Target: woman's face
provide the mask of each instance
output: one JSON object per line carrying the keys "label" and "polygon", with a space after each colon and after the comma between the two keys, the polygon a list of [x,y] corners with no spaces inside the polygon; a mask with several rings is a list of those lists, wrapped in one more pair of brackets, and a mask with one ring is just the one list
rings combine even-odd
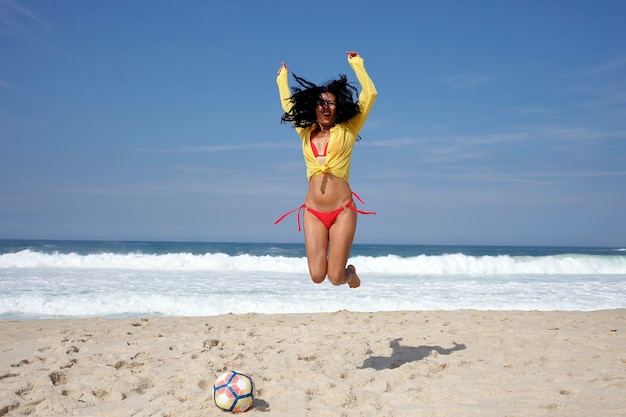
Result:
{"label": "woman's face", "polygon": [[329,92],[323,92],[319,97],[316,108],[316,113],[317,121],[320,126],[325,129],[329,129],[335,124],[336,116],[336,108],[335,95]]}

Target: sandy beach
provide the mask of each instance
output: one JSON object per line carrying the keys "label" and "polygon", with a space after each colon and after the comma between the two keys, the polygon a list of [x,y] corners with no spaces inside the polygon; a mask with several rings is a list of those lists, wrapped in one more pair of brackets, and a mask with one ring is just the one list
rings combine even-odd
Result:
{"label": "sandy beach", "polygon": [[212,402],[211,387],[218,374],[227,369],[241,370],[253,377],[257,392],[255,406],[247,415],[266,413],[279,416],[622,416],[626,415],[626,309],[588,312],[442,311],[356,313],[343,310],[335,313],[269,315],[255,314],[184,318],[0,320],[0,416],[201,416],[224,415]]}

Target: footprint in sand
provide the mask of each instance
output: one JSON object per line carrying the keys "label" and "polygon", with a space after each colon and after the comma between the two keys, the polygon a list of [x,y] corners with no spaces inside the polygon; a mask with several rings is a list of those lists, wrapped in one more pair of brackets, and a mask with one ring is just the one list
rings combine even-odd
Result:
{"label": "footprint in sand", "polygon": [[24,359],[15,364],[12,364],[9,366],[14,367],[20,367],[24,365],[28,365],[32,363],[33,361],[26,359]]}
{"label": "footprint in sand", "polygon": [[49,377],[51,381],[54,386],[63,385],[67,384],[67,383],[71,382],[71,379],[66,372],[55,371],[51,373],[50,372]]}

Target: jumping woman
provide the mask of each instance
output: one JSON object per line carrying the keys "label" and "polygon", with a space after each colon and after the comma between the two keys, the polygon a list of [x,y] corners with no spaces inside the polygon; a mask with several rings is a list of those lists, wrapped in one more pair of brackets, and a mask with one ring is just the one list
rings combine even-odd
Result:
{"label": "jumping woman", "polygon": [[356,229],[357,214],[376,214],[358,210],[353,200],[353,196],[362,202],[352,191],[348,182],[351,157],[354,145],[377,96],[377,92],[364,67],[363,60],[357,52],[347,52],[348,61],[360,83],[361,91],[356,102],[352,96],[359,91],[348,82],[345,74],[320,86],[293,75],[298,87],[289,88],[287,65],[283,63],[278,71],[277,82],[284,114],[281,119],[282,123],[290,122],[302,140],[302,148],[306,165],[309,185],[304,204],[282,216],[276,223],[298,210],[298,224],[300,228],[300,211],[304,210],[303,220],[304,224],[305,245],[309,271],[313,282],[320,283],[327,277],[333,285],[347,284],[354,289],[361,284],[355,267],[347,264]]}

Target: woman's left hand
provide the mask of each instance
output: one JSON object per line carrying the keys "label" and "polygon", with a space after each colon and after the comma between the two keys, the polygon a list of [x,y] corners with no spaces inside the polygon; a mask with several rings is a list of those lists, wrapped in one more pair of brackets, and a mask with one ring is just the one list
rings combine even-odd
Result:
{"label": "woman's left hand", "polygon": [[284,68],[284,70],[288,70],[288,69],[285,63],[283,62],[281,62],[281,66],[277,72],[277,74],[281,74],[280,73]]}

